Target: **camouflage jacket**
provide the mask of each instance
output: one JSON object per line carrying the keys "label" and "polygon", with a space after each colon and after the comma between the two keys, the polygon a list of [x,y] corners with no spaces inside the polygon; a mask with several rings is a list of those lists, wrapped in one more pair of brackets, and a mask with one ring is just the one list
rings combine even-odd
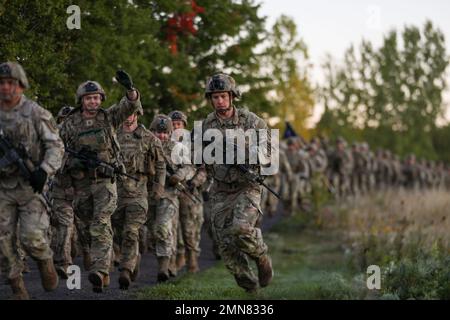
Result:
{"label": "camouflage jacket", "polygon": [[[83,117],[81,108],[75,109],[72,113],[68,115],[61,128],[61,135],[66,147],[79,152],[83,147],[96,152],[100,160],[113,163],[120,164],[120,147],[117,138],[116,131],[128,117],[140,108],[142,108],[139,97],[136,101],[130,101],[127,97],[123,97],[119,103],[107,109],[100,109],[94,118],[87,119]],[[84,166],[79,160],[69,155],[66,155],[63,171],[68,170],[74,179],[82,179],[87,173],[89,169]]]}
{"label": "camouflage jacket", "polygon": [[118,181],[118,194],[120,198],[148,197],[147,186],[148,183],[160,184],[163,188],[165,183],[166,170],[161,141],[150,131],[146,129],[143,125],[139,125],[134,131],[130,133],[126,132],[119,128],[117,135],[121,150],[122,157],[127,173],[139,178],[139,182],[133,180],[125,177]]}
{"label": "camouflage jacket", "polygon": [[[56,123],[51,113],[38,105],[37,103],[23,96],[22,96],[18,104],[12,110],[8,111],[0,110],[0,129],[3,130],[5,136],[10,140],[14,147],[18,148],[21,145],[32,161],[35,167],[40,167],[47,173],[49,177],[52,177],[60,167],[64,151],[64,145],[59,135]],[[20,178],[19,169],[13,164],[0,169],[0,185],[5,188],[15,188],[18,182],[29,184]],[[3,153],[0,150],[0,159]]]}
{"label": "camouflage jacket", "polygon": [[[267,125],[264,120],[260,118],[255,114],[245,109],[233,107],[235,112],[232,118],[224,120],[217,116],[215,112],[210,113],[203,122],[202,127],[203,134],[209,129],[216,129],[220,131],[224,138],[226,129],[242,129],[244,132],[250,129],[268,129]],[[256,183],[246,178],[244,174],[233,164],[206,164],[206,168],[208,175],[214,178],[215,184],[218,183],[226,189],[228,185],[230,189],[244,189],[248,187],[256,187]],[[250,169],[256,173],[260,174],[261,164],[255,164],[250,166]],[[270,152],[270,137],[269,135],[267,147]],[[246,155],[248,155],[248,150],[246,150]]]}
{"label": "camouflage jacket", "polygon": [[[181,143],[170,140],[162,143],[164,158],[166,162],[166,166],[173,169],[175,174],[181,177],[183,182],[185,182],[193,178],[195,171],[194,167],[190,164],[190,160],[188,156],[188,149],[180,150],[185,147]],[[175,186],[170,186],[167,182],[167,178],[172,174],[168,173],[172,170],[168,169],[167,171],[166,178],[165,189],[162,198],[166,198],[170,200],[174,200],[178,197],[180,193]],[[174,151],[175,147],[178,149]],[[176,151],[181,151],[180,153]]]}

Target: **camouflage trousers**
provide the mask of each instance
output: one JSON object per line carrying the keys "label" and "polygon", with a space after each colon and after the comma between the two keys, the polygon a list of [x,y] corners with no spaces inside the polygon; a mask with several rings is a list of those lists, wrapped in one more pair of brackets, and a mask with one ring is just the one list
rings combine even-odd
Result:
{"label": "camouflage trousers", "polygon": [[120,262],[119,271],[126,269],[133,272],[136,266],[139,250],[139,233],[147,219],[147,198],[141,199],[119,198],[119,202],[118,207],[112,217],[112,222],[114,233],[114,241],[120,248]]}
{"label": "camouflage trousers", "polygon": [[351,185],[351,189],[353,194],[356,195],[362,195],[368,192],[368,184],[367,177],[365,173],[354,173],[352,176]]}
{"label": "camouflage trousers", "polygon": [[349,195],[351,190],[351,184],[349,176],[336,173],[331,174],[331,180],[334,188],[336,191],[336,196],[339,197],[344,197]]}
{"label": "camouflage trousers", "polygon": [[[268,212],[269,216],[273,216],[276,212],[278,203],[278,198],[265,188],[262,191],[262,197],[261,204],[263,212]],[[281,178],[279,174],[271,176],[269,176],[265,181],[267,185],[271,187],[274,191],[279,192],[281,185]]]}
{"label": "camouflage trousers", "polygon": [[53,181],[53,185],[51,195],[53,199],[53,204],[51,220],[51,224],[53,228],[52,233],[52,248],[54,251],[54,259],[55,265],[62,266],[67,266],[72,264],[72,258],[71,253],[72,245],[72,241],[75,231],[73,206],[74,192],[72,185],[72,180],[70,176],[64,175],[58,173]]}
{"label": "camouflage trousers", "polygon": [[15,188],[8,189],[0,188],[0,255],[2,256],[3,264],[2,271],[6,273],[8,279],[12,279],[21,275],[23,268],[23,264],[22,259],[19,254],[18,245],[18,240],[28,255],[29,255],[35,260],[43,260],[52,259],[53,253],[50,247],[49,232],[49,217],[44,200],[40,196],[33,192],[32,188],[23,182],[18,184]]}
{"label": "camouflage trousers", "polygon": [[159,202],[149,197],[149,205],[145,227],[146,228],[142,227],[140,231],[140,242],[146,245],[148,252],[155,253],[155,241],[156,243],[155,235],[155,231],[154,229],[156,217],[157,205]]}
{"label": "camouflage trousers", "polygon": [[211,194],[211,227],[214,237],[218,244],[221,256],[228,270],[233,274],[238,285],[246,289],[255,289],[258,285],[258,279],[253,272],[250,263],[249,259],[256,260],[263,255],[266,254],[268,249],[263,240],[262,233],[258,226],[262,217],[262,213],[260,208],[261,194],[261,190],[259,186],[248,187],[237,192],[231,193],[215,190],[214,185]]}
{"label": "camouflage trousers", "polygon": [[289,206],[292,211],[291,214],[295,213],[295,210],[301,207],[302,204],[305,199],[307,194],[311,191],[311,187],[310,182],[305,179],[301,179],[298,175],[294,175],[292,178],[290,185],[290,194],[289,203],[288,201]]}
{"label": "camouflage trousers", "polygon": [[204,216],[204,224],[206,228],[206,231],[209,237],[211,238],[212,242],[212,249],[214,254],[216,258],[220,257],[217,241],[213,234],[212,230],[211,217],[211,208],[212,204],[210,200],[204,202],[203,208]]}
{"label": "camouflage trousers", "polygon": [[51,220],[54,230],[52,237],[52,247],[54,251],[54,261],[56,266],[67,266],[72,264],[72,258],[71,254],[72,248],[72,240],[75,230],[73,205],[71,200],[53,198],[53,210]]}
{"label": "camouflage trousers", "polygon": [[112,258],[113,238],[113,234],[111,222],[111,217],[117,206],[117,193],[116,184],[112,183],[110,179],[102,179],[95,182],[88,179],[74,180],[75,198],[74,209],[77,217],[76,222],[78,234],[82,247],[84,251],[88,250],[92,264],[89,271],[107,273],[108,275]]}
{"label": "camouflage trousers", "polygon": [[204,220],[203,213],[203,202],[199,203],[194,203],[189,199],[181,194],[180,196],[179,221],[177,250],[177,254],[184,254],[185,251],[194,252],[198,255],[200,254],[200,247],[201,231]]}
{"label": "camouflage trousers", "polygon": [[177,254],[177,240],[179,216],[179,200],[177,196],[176,198],[170,198],[172,199],[165,198],[161,199],[156,208],[155,219],[152,227],[154,240],[154,247],[156,257],[171,257]]}

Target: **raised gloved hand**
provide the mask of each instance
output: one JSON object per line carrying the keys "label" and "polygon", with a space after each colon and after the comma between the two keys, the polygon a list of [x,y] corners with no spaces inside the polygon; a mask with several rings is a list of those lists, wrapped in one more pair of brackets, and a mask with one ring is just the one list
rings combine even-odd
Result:
{"label": "raised gloved hand", "polygon": [[115,77],[119,83],[123,86],[129,91],[134,90],[134,85],[131,76],[123,70],[118,70]]}
{"label": "raised gloved hand", "polygon": [[47,173],[41,168],[37,169],[31,173],[30,179],[30,183],[35,193],[42,193],[44,187],[47,180]]}

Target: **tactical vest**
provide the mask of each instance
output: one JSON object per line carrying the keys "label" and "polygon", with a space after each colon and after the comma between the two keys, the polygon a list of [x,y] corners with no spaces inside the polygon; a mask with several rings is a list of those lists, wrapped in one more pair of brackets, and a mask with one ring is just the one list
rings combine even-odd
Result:
{"label": "tactical vest", "polygon": [[[254,114],[245,109],[240,109],[236,108],[237,116],[237,124],[235,117],[221,121],[217,118],[214,112],[208,115],[207,119],[203,122],[203,133],[208,129],[219,129],[225,138],[225,129],[242,129],[244,132],[250,129],[256,129],[255,123],[260,120],[255,114]],[[251,183],[247,180],[236,166],[223,164],[207,165],[208,170],[212,175],[213,178],[226,189],[228,184],[229,189],[239,189]],[[259,166],[255,165],[251,165],[250,168],[256,172],[259,172]],[[223,160],[225,163],[225,155]]]}
{"label": "tactical vest", "polygon": [[[66,146],[79,152],[82,148],[86,148],[97,153],[99,159],[109,163],[113,163],[118,164],[122,163],[120,153],[120,148],[115,131],[109,120],[106,112],[101,108],[94,119],[83,119],[80,109],[75,109],[68,117],[63,126],[67,131],[68,137],[65,142]],[[89,171],[80,160],[70,156],[65,166],[65,170],[73,172],[80,171]]]}
{"label": "tactical vest", "polygon": [[[39,141],[39,120],[51,121],[52,117],[50,113],[41,107],[33,101],[23,97],[19,105],[10,111],[6,112],[2,111],[0,113],[0,127],[3,131],[5,136],[11,141],[12,145],[16,148],[23,146],[24,150],[31,159],[35,166],[42,162],[44,156],[44,152]],[[0,177],[12,177],[18,173],[18,168],[14,165],[10,165],[4,168],[0,168]],[[4,156],[0,150],[0,157]]]}
{"label": "tactical vest", "polygon": [[151,174],[152,169],[151,168],[150,159],[148,159],[148,153],[151,147],[150,132],[140,125],[134,132],[129,133],[125,132],[121,129],[119,129],[117,135],[123,160],[127,173],[132,174],[140,174],[144,175]]}

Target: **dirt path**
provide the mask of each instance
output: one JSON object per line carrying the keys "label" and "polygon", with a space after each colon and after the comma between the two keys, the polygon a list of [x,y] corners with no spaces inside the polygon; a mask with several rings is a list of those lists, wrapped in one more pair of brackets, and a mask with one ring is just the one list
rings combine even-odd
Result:
{"label": "dirt path", "polygon": [[[109,288],[107,288],[103,294],[97,294],[92,291],[91,286],[88,280],[88,272],[83,271],[81,266],[81,289],[68,290],[66,280],[60,280],[58,289],[52,292],[44,292],[40,282],[40,278],[37,265],[29,258],[30,273],[24,274],[24,281],[30,295],[31,299],[46,300],[112,300],[121,299],[123,300],[134,299],[134,293],[138,288],[156,284],[157,266],[157,262],[155,257],[151,252],[143,255],[141,263],[141,272],[139,278],[130,287],[128,291],[120,291],[118,282],[119,272],[116,270],[110,273],[111,283]],[[212,243],[204,228],[202,233],[201,246],[202,251],[199,260],[200,269],[204,270],[214,265],[216,261],[212,252]],[[281,208],[278,213],[272,218],[266,217],[263,221],[263,230],[267,230],[281,218]],[[0,287],[0,300],[10,299],[11,294],[11,288],[1,280]],[[76,265],[82,266],[82,259],[79,257],[74,260]]]}

